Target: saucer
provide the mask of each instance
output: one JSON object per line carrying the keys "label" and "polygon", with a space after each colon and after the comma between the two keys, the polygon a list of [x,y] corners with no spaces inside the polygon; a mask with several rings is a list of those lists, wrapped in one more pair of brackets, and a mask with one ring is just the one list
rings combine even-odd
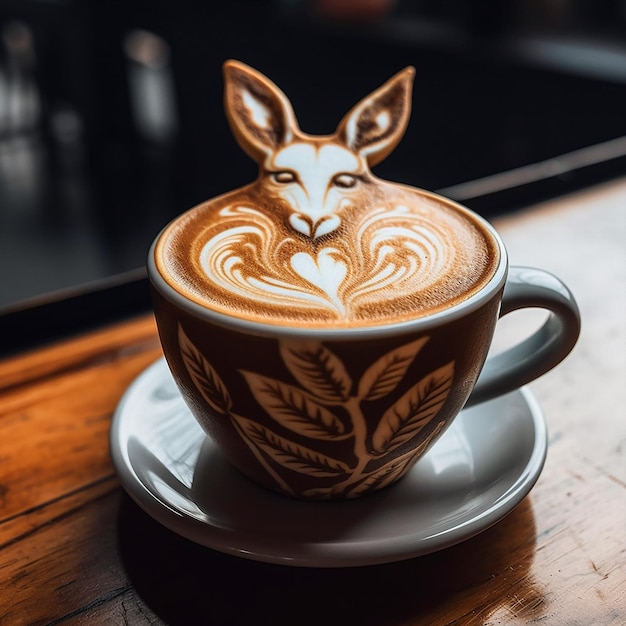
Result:
{"label": "saucer", "polygon": [[200,428],[183,401],[163,359],[148,367],[127,389],[114,415],[110,435],[111,456],[124,488],[147,513],[169,529],[203,546],[241,557],[278,564],[314,567],[341,567],[379,564],[411,558],[446,548],[482,532],[513,510],[529,492],[541,473],[547,452],[547,431],[544,417],[533,395],[525,388],[462,411],[438,442],[397,484],[357,500],[342,502],[301,501],[270,492],[247,479],[221,456],[211,439]]}

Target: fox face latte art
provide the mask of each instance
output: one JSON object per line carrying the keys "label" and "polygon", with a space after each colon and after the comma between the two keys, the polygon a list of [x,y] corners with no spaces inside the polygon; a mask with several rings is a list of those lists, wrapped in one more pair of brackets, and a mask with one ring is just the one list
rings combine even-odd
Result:
{"label": "fox face latte art", "polygon": [[333,136],[311,136],[300,131],[292,107],[280,89],[263,76],[241,63],[229,62],[225,65],[226,109],[232,129],[242,148],[260,165],[259,179],[250,185],[202,204],[172,226],[162,239],[156,255],[160,271],[173,287],[203,306],[256,321],[312,327],[331,323],[349,326],[384,324],[433,312],[467,298],[489,281],[497,260],[497,249],[489,235],[464,215],[428,193],[377,179],[369,169],[390,153],[404,133],[409,115],[413,68],[406,68],[355,106],[339,124]]}

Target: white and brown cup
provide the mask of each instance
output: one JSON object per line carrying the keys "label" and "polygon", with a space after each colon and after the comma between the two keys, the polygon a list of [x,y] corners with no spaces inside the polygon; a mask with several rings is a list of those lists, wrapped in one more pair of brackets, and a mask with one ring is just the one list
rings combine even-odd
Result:
{"label": "white and brown cup", "polygon": [[[542,270],[510,267],[501,238],[486,221],[466,208],[428,192],[379,180],[368,169],[387,155],[400,139],[408,119],[412,70],[404,70],[353,108],[329,137],[312,137],[299,130],[287,98],[271,81],[241,63],[226,64],[226,107],[232,127],[243,148],[259,162],[259,178],[254,183],[191,209],[166,227],[150,249],[148,268],[162,348],[174,378],[191,412],[228,460],[258,484],[291,496],[314,499],[357,498],[400,480],[440,437],[463,407],[515,390],[555,367],[573,349],[581,322],[575,300],[563,282]],[[548,309],[549,318],[534,334],[495,357],[487,358],[499,317],[525,307]]]}

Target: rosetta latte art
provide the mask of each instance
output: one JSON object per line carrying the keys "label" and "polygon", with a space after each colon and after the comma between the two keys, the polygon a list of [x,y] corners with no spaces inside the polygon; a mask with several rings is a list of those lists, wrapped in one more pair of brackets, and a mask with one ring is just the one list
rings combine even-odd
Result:
{"label": "rosetta latte art", "polygon": [[[303,310],[325,310],[337,317],[349,319],[365,305],[378,303],[382,300],[393,300],[425,290],[453,269],[452,247],[446,245],[445,232],[437,230],[403,205],[390,211],[382,208],[373,211],[354,229],[354,238],[349,241],[337,239],[314,250],[298,245],[298,239],[288,237],[278,240],[275,224],[261,212],[247,206],[229,206],[220,211],[220,233],[210,237],[201,249],[200,264],[207,279],[237,299],[257,301],[261,306],[290,307],[296,306]],[[234,226],[224,229],[230,220]]]}

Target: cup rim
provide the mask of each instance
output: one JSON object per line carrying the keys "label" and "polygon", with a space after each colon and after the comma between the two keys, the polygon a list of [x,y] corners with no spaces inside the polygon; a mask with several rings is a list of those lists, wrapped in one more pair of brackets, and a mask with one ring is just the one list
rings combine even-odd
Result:
{"label": "cup rim", "polygon": [[164,233],[176,218],[162,229],[152,242],[148,254],[147,265],[148,277],[153,288],[162,296],[173,304],[195,317],[228,329],[248,334],[281,338],[304,339],[326,341],[340,340],[344,341],[365,338],[380,338],[413,332],[426,331],[442,324],[457,320],[480,308],[504,287],[508,272],[508,253],[500,236],[493,226],[483,217],[465,206],[431,192],[426,194],[440,198],[453,205],[479,223],[494,239],[499,255],[498,263],[491,277],[481,289],[466,299],[450,307],[434,313],[399,322],[382,323],[352,327],[317,327],[293,326],[249,320],[207,308],[186,297],[172,287],[162,276],[156,266],[155,253],[158,242]]}

